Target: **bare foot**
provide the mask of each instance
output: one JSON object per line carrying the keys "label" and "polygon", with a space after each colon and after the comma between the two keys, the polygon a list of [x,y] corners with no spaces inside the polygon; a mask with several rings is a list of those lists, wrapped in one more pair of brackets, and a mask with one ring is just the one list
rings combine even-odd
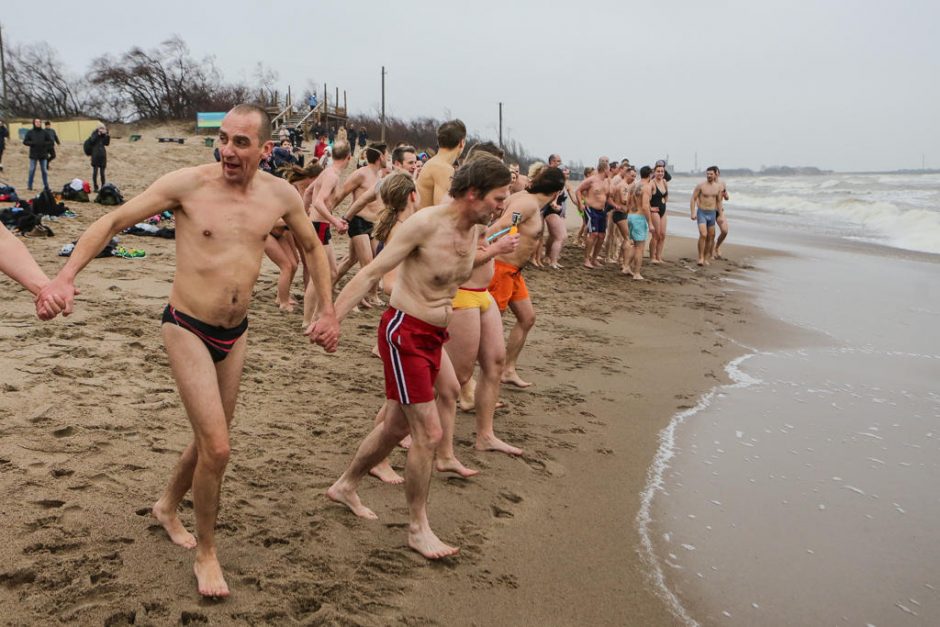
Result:
{"label": "bare foot", "polygon": [[622,267],[621,272],[621,274],[632,276],[634,276],[634,273],[628,269],[623,269]]}
{"label": "bare foot", "polygon": [[472,377],[461,387],[458,400],[458,404],[460,409],[465,412],[470,412],[474,411],[475,405],[475,398],[476,382]]}
{"label": "bare foot", "polygon": [[501,380],[502,383],[508,383],[520,388],[525,388],[529,387],[533,385],[531,382],[527,382],[521,379],[518,374],[514,371],[510,372],[507,372],[502,375]]}
{"label": "bare foot", "polygon": [[380,358],[381,356],[379,352],[378,346],[376,343],[371,350],[371,354],[376,357]]}
{"label": "bare foot", "polygon": [[384,460],[369,470],[369,474],[377,478],[385,483],[396,485],[404,483],[404,478],[397,473],[391,466],[387,460]]}
{"label": "bare foot", "polygon": [[589,261],[585,261],[583,265],[584,265],[584,267],[591,269],[595,269],[595,266],[590,263]]}
{"label": "bare foot", "polygon": [[368,301],[368,302],[377,307],[382,307],[386,304],[381,298],[377,296],[372,296]]}
{"label": "bare foot", "polygon": [[464,412],[471,413],[475,411],[475,403],[473,400],[467,401],[461,396],[458,401],[458,406],[460,410]]}
{"label": "bare foot", "polygon": [[702,260],[700,259],[696,262],[699,267],[700,265],[700,267],[705,265],[705,262]]}
{"label": "bare foot", "polygon": [[278,306],[280,311],[285,311],[283,312],[291,313],[293,312],[295,308],[295,304],[293,303],[281,304],[279,302]]}
{"label": "bare foot", "polygon": [[459,548],[450,546],[442,542],[430,529],[419,531],[409,530],[408,539],[408,543],[409,547],[416,551],[427,559],[438,559],[459,554]]}
{"label": "bare foot", "polygon": [[435,461],[435,469],[439,472],[447,472],[454,473],[464,478],[468,478],[479,474],[479,471],[467,468],[458,460],[454,458],[448,460],[437,458]]}
{"label": "bare foot", "polygon": [[341,487],[338,481],[326,491],[326,496],[335,502],[345,505],[356,515],[363,518],[375,520],[379,517],[370,509],[364,506],[355,490],[348,490]]}
{"label": "bare foot", "polygon": [[365,298],[363,298],[358,305],[365,309],[372,309],[373,305]]}
{"label": "bare foot", "polygon": [[519,456],[523,454],[523,450],[508,444],[499,439],[495,435],[487,437],[477,437],[475,447],[478,451],[492,451],[505,453],[512,456]]}
{"label": "bare foot", "polygon": [[160,523],[173,543],[188,549],[196,548],[197,543],[195,536],[186,529],[181,522],[175,510],[167,511],[159,500],[152,508],[151,513],[154,518]]}
{"label": "bare foot", "polygon": [[638,273],[634,273],[633,275],[633,279],[636,280],[641,281],[646,279],[641,275]]}
{"label": "bare foot", "polygon": [[399,442],[399,446],[407,450],[409,449],[412,443],[412,439],[410,434],[409,434]]}
{"label": "bare foot", "polygon": [[657,265],[663,263],[659,260],[655,259],[651,259],[650,262]]}
{"label": "bare foot", "polygon": [[198,555],[193,568],[197,581],[199,594],[204,597],[219,598],[229,597],[230,591],[224,579],[221,567],[216,557],[214,555],[210,557],[199,557]]}

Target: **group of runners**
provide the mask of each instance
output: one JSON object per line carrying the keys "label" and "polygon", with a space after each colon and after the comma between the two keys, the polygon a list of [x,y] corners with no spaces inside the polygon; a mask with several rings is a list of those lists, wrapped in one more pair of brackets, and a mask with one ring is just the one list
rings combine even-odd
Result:
{"label": "group of runners", "polygon": [[[466,128],[458,119],[444,123],[438,130],[439,149],[415,178],[417,151],[407,144],[394,147],[389,168],[386,146],[374,143],[364,148],[366,165],[342,179],[351,156],[349,144],[336,142],[329,166],[290,167],[285,179],[258,172],[258,163],[272,152],[270,117],[262,108],[240,104],[226,114],[218,136],[221,162],[181,169],[162,176],[138,196],[94,222],[80,238],[62,270],[49,281],[20,242],[5,232],[0,239],[0,268],[34,293],[37,315],[44,321],[73,312],[77,275],[116,233],[166,209],[175,213],[177,268],[160,329],[172,372],[194,434],[151,512],[175,544],[195,549],[194,571],[201,596],[222,598],[230,593],[216,552],[215,529],[221,483],[230,454],[229,433],[245,357],[249,303],[265,252],[279,265],[278,305],[290,310],[293,273],[304,266],[303,335],[329,352],[337,350],[341,323],[355,308],[385,305],[379,289],[389,298],[378,328],[376,351],[383,365],[386,401],[377,411],[374,426],[343,473],[327,491],[327,496],[364,519],[378,516],[359,499],[357,487],[369,473],[388,483],[403,483],[409,511],[407,544],[429,560],[455,555],[459,549],[442,541],[430,527],[426,505],[433,470],[469,477],[478,473],[459,460],[453,444],[457,405],[476,413],[475,449],[521,456],[522,450],[496,437],[493,420],[501,385],[530,386],[517,372],[517,361],[536,319],[522,271],[540,246],[547,218],[569,188],[559,158],[525,177],[506,166],[501,149],[492,144],[473,145],[456,168],[466,146]],[[604,159],[594,174],[576,188],[591,221],[584,265],[595,267],[603,229],[595,211],[604,212],[608,203],[627,218],[611,217],[613,224],[629,223],[624,233],[624,267],[638,279],[644,240],[640,218],[653,233],[661,227],[649,208],[668,193],[659,187],[662,169],[642,168],[639,194],[628,169],[616,184]],[[177,514],[181,501],[191,489],[195,516],[195,534],[186,529]],[[348,233],[351,240],[347,257],[336,263],[331,230]],[[387,462],[388,454],[400,443],[408,448],[403,479]],[[693,197],[706,212],[710,199],[722,204],[711,179]],[[359,270],[334,299],[334,286],[340,276],[358,263]],[[515,321],[505,341],[501,313],[512,310]],[[354,198],[341,217],[334,212],[349,194]],[[558,252],[550,238],[547,258],[556,265]],[[661,243],[653,260],[661,259]]]}

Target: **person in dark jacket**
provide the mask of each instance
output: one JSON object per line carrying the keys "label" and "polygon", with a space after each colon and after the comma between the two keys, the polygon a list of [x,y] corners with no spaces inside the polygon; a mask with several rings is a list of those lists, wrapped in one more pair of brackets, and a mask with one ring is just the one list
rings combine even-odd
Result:
{"label": "person in dark jacket", "polygon": [[93,171],[93,188],[95,192],[99,190],[98,178],[99,170],[101,181],[100,185],[104,186],[106,182],[105,173],[107,162],[107,152],[106,148],[110,143],[110,136],[105,125],[100,125],[92,134],[89,139],[91,143],[91,164]]}
{"label": "person in dark jacket", "polygon": [[364,128],[358,132],[358,144],[361,149],[365,148],[368,138],[368,134]]}
{"label": "person in dark jacket", "polygon": [[41,172],[44,188],[48,189],[47,158],[50,148],[53,143],[47,132],[43,129],[41,120],[37,118],[33,120],[33,127],[27,132],[23,142],[29,149],[29,157],[28,190],[32,191],[36,165],[39,164]]}
{"label": "person in dark jacket", "polygon": [[47,170],[51,168],[51,163],[56,157],[56,152],[55,145],[61,145],[61,142],[55,130],[52,126],[50,120],[45,120],[45,129],[51,140],[49,153],[47,159]]}
{"label": "person in dark jacket", "polygon": [[4,153],[6,140],[9,136],[9,131],[3,119],[0,119],[0,172],[3,172],[2,158]]}

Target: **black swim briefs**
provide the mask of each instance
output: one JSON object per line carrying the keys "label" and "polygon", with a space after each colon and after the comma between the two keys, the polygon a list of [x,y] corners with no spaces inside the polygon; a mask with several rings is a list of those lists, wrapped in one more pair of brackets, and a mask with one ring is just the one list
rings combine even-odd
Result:
{"label": "black swim briefs", "polygon": [[217,326],[209,325],[195,318],[176,310],[173,306],[168,304],[163,312],[162,324],[170,323],[185,329],[200,339],[208,350],[214,363],[218,363],[225,359],[231,351],[236,341],[247,331],[248,325],[247,316],[238,326],[231,328],[225,328]]}

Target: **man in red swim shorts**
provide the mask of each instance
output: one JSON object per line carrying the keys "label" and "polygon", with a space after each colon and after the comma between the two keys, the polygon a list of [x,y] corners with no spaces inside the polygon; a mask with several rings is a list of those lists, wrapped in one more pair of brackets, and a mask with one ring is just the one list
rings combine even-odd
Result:
{"label": "man in red swim shorts", "polygon": [[[345,505],[358,516],[375,519],[375,513],[363,505],[356,491],[359,483],[372,467],[387,456],[405,434],[413,436],[406,463],[405,484],[409,513],[408,545],[429,560],[455,555],[459,550],[442,542],[428,525],[427,502],[434,455],[445,431],[442,414],[434,400],[434,385],[442,364],[442,347],[447,338],[446,330],[457,288],[469,279],[474,268],[478,242],[486,225],[500,210],[509,193],[510,171],[497,159],[481,159],[465,164],[454,174],[449,191],[452,201],[421,210],[399,225],[388,245],[345,286],[335,304],[337,316],[341,321],[384,275],[399,264],[395,286],[379,328],[379,350],[383,361],[387,402],[386,417],[363,441],[346,471],[327,491],[328,498]],[[307,330],[316,337],[319,321]],[[456,388],[456,379],[448,362],[449,374]],[[452,422],[455,405],[445,418]]]}

